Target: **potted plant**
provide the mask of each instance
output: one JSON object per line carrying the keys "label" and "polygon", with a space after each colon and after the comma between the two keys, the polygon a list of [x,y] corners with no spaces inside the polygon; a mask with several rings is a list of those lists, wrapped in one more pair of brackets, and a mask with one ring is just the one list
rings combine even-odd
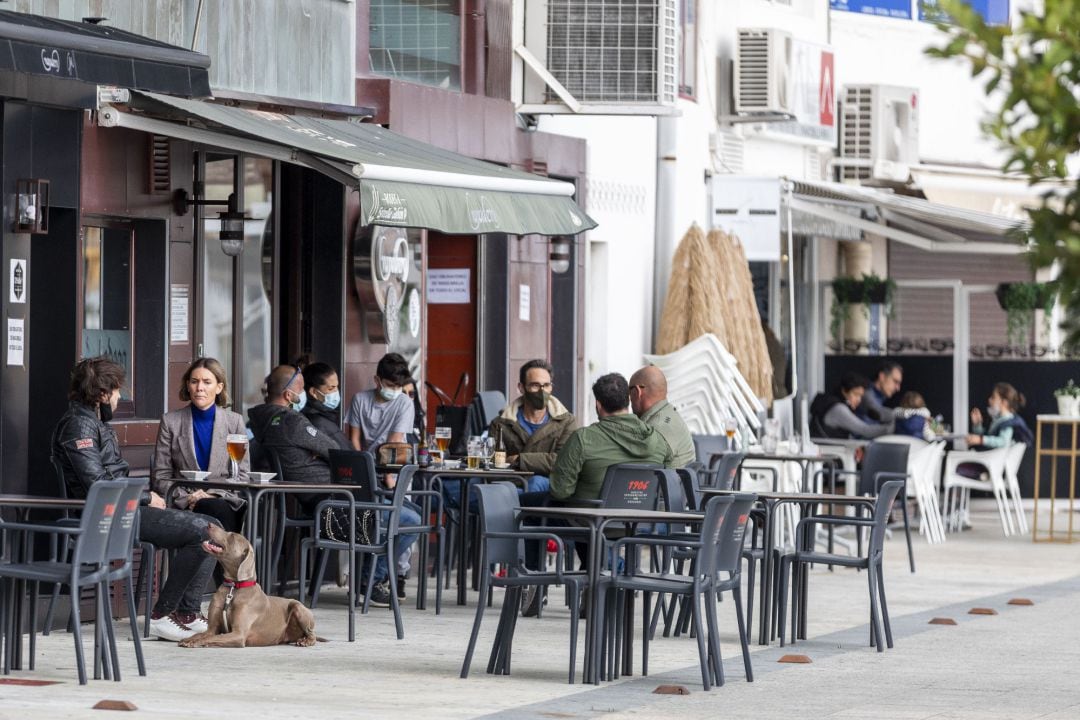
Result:
{"label": "potted plant", "polygon": [[1036,310],[1044,310],[1044,324],[1049,328],[1050,317],[1057,294],[1057,283],[1028,282],[1000,283],[994,291],[1000,306],[1007,313],[1007,338],[1010,345],[1028,346],[1030,329],[1034,322],[1034,314]]}
{"label": "potted plant", "polygon": [[1059,415],[1067,417],[1080,417],[1080,386],[1077,386],[1072,379],[1069,379],[1066,385],[1054,391],[1058,406]]}
{"label": "potted plant", "polygon": [[851,305],[862,305],[864,314],[869,317],[868,306],[876,304],[884,305],[887,318],[893,316],[893,300],[896,286],[893,280],[871,273],[859,279],[848,276],[838,276],[831,283],[833,294],[830,317],[830,334],[839,346],[841,330],[849,315]]}

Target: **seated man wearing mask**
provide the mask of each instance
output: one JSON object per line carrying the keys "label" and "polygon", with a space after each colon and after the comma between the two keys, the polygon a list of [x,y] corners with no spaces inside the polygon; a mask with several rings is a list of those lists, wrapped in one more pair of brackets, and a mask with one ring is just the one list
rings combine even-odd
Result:
{"label": "seated man wearing mask", "polygon": [[[252,408],[248,411],[251,429],[257,442],[265,449],[273,449],[277,452],[285,479],[290,482],[331,484],[333,479],[329,461],[329,450],[339,448],[333,438],[318,429],[300,412],[306,404],[303,376],[298,368],[278,365],[267,378],[267,402]],[[385,557],[379,556],[375,569],[375,583],[369,604],[379,607],[390,607],[388,575]],[[400,535],[396,541],[399,554],[408,553],[416,539],[416,535]],[[323,496],[313,494],[297,496],[303,508],[310,513]],[[403,508],[400,517],[400,525],[407,526],[419,524],[419,516],[408,508]]]}
{"label": "seated man wearing mask", "polygon": [[348,434],[354,448],[376,454],[379,446],[385,443],[401,443],[406,441],[406,435],[414,430],[415,413],[413,400],[403,392],[404,386],[415,383],[411,376],[407,361],[399,353],[389,353],[381,358],[376,369],[375,388],[358,392],[353,397],[345,421],[348,426]]}
{"label": "seated man wearing mask", "polygon": [[551,394],[553,387],[551,365],[542,359],[533,359],[520,367],[518,389],[520,396],[506,406],[498,417],[490,424],[489,435],[497,444],[501,438],[509,462],[519,469],[535,473],[528,481],[527,492],[545,492],[551,487],[549,478],[559,452],[578,426],[574,417],[560,401]]}

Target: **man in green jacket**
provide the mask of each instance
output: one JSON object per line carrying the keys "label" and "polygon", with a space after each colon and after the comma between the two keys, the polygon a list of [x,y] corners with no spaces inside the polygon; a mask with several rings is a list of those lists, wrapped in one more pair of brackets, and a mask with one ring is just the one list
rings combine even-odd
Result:
{"label": "man in green jacket", "polygon": [[674,457],[674,467],[683,468],[697,458],[691,433],[676,409],[667,399],[667,381],[665,375],[658,367],[650,365],[640,369],[632,375],[629,382],[631,407],[635,415],[661,435],[669,446]]}
{"label": "man in green jacket", "polygon": [[520,396],[507,405],[489,427],[489,436],[494,439],[498,449],[500,441],[509,462],[517,468],[535,473],[528,481],[527,492],[546,492],[550,485],[549,479],[558,453],[578,427],[575,418],[559,400],[553,396],[552,366],[541,358],[527,361],[520,369],[518,389]]}
{"label": "man in green jacket", "polygon": [[668,467],[674,467],[673,453],[663,437],[630,412],[630,395],[628,383],[622,375],[614,373],[600,377],[593,386],[598,422],[576,431],[559,453],[551,475],[550,495],[554,500],[566,501],[599,499],[605,473],[610,466],[622,463],[651,463]]}

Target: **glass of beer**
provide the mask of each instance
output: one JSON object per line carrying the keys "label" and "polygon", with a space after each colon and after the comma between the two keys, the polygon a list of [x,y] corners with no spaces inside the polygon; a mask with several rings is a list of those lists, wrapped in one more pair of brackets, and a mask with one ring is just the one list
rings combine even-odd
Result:
{"label": "glass of beer", "polygon": [[451,440],[452,434],[451,428],[444,426],[436,426],[435,433],[436,446],[440,455],[440,461],[444,463],[447,458]]}
{"label": "glass of beer", "polygon": [[227,450],[230,460],[230,473],[229,480],[235,482],[239,481],[239,464],[245,456],[248,448],[248,438],[246,434],[229,434],[226,439],[227,445]]}
{"label": "glass of beer", "polygon": [[736,418],[731,417],[724,420],[724,429],[727,440],[728,450],[735,450],[735,437],[738,427],[738,423]]}
{"label": "glass of beer", "polygon": [[470,469],[480,469],[486,458],[485,447],[485,439],[479,436],[473,436],[469,438],[467,457],[467,467]]}

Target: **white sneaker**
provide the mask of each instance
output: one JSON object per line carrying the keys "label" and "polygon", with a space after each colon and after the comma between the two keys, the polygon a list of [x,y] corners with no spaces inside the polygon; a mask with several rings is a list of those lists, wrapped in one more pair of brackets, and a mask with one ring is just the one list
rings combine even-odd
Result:
{"label": "white sneaker", "polygon": [[195,635],[197,631],[186,625],[178,622],[172,613],[150,621],[150,634],[159,639],[176,642],[186,639]]}
{"label": "white sneaker", "polygon": [[207,631],[208,627],[208,620],[201,612],[198,613],[193,621],[183,624],[196,633],[202,633]]}

